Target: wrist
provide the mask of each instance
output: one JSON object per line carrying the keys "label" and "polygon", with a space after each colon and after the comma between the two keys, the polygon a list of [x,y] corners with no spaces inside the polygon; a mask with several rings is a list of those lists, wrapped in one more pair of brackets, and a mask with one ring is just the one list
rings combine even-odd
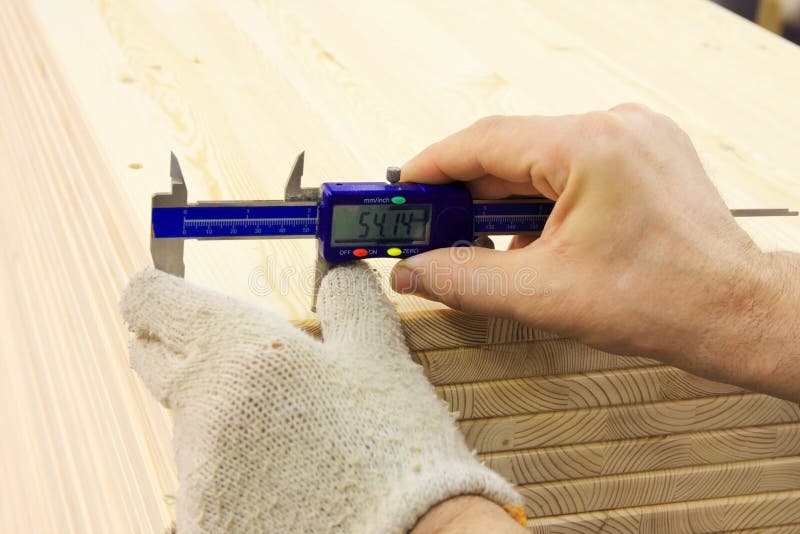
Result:
{"label": "wrist", "polygon": [[708,323],[702,343],[697,348],[696,361],[701,371],[707,371],[710,378],[737,384],[752,390],[797,399],[800,370],[800,288],[797,282],[800,265],[797,254],[779,253],[765,253],[755,250],[751,254],[742,255],[728,284],[719,287],[717,307]]}
{"label": "wrist", "polygon": [[766,277],[761,288],[761,296],[756,305],[763,307],[753,315],[761,322],[756,326],[762,334],[754,339],[758,344],[751,352],[746,367],[751,378],[747,388],[800,402],[800,255],[785,252],[765,253],[766,266],[764,273]]}
{"label": "wrist", "polygon": [[507,511],[495,503],[482,497],[473,495],[465,495],[446,500],[431,508],[418,522],[411,531],[412,534],[418,534],[478,532],[496,532],[500,534],[515,534],[524,533],[525,529],[511,517]]}

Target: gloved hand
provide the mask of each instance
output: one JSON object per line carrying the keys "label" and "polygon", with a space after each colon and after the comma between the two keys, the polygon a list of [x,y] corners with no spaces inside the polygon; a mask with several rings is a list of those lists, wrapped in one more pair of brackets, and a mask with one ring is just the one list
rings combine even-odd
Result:
{"label": "gloved hand", "polygon": [[406,532],[434,505],[449,498],[466,494],[481,495],[501,505],[520,505],[520,499],[510,485],[497,474],[480,464],[468,449],[443,401],[439,400],[420,368],[410,358],[395,310],[381,290],[372,272],[361,263],[334,268],[323,281],[317,305],[325,342],[318,341],[267,310],[191,285],[183,280],[152,269],[136,274],[122,297],[122,314],[136,335],[130,346],[131,362],[155,397],[175,412],[174,444],[180,483],[177,505],[177,529],[180,534],[231,532]]}

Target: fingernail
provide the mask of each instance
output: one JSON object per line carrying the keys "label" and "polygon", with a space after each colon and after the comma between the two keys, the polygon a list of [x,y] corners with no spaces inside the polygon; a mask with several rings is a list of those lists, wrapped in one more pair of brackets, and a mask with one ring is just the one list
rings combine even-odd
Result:
{"label": "fingernail", "polygon": [[392,270],[390,277],[392,287],[396,292],[406,294],[416,294],[421,296],[425,295],[421,284],[418,270],[414,269],[406,261],[400,261]]}

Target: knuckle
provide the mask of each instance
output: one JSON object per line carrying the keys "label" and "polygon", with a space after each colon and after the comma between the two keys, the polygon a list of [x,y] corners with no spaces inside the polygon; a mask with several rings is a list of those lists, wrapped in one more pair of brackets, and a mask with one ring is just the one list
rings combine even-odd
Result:
{"label": "knuckle", "polygon": [[622,134],[625,130],[625,124],[621,117],[617,116],[613,112],[603,111],[595,111],[584,114],[580,119],[580,126],[588,135],[594,139],[601,137],[616,137]]}
{"label": "knuckle", "polygon": [[651,116],[655,114],[650,108],[643,104],[635,102],[627,102],[616,106],[611,109],[612,112],[622,113],[626,114],[642,116]]}
{"label": "knuckle", "polygon": [[636,143],[636,136],[632,128],[625,119],[610,111],[598,111],[582,115],[580,127],[583,131],[588,143],[588,153],[595,157],[612,158],[629,153]]}
{"label": "knuckle", "polygon": [[667,131],[679,128],[675,122],[669,117],[661,113],[657,112],[642,104],[638,103],[625,103],[612,108],[611,112],[623,119],[633,129],[640,132],[657,130],[662,131]]}
{"label": "knuckle", "polygon": [[618,115],[629,126],[632,141],[636,142],[647,136],[658,136],[663,139],[688,140],[688,135],[671,117],[655,111],[644,105],[637,103],[626,103],[613,108],[612,112]]}
{"label": "knuckle", "polygon": [[498,123],[502,121],[503,117],[500,115],[488,115],[490,116],[485,116],[475,121],[474,126],[475,126],[482,130],[488,130],[494,128]]}
{"label": "knuckle", "polygon": [[479,154],[486,154],[490,153],[498,148],[497,141],[501,134],[501,130],[506,122],[506,117],[499,115],[490,115],[477,120],[474,124],[472,128],[475,133],[476,146]]}
{"label": "knuckle", "polygon": [[667,132],[681,138],[689,139],[688,135],[674,119],[664,114],[658,113],[654,113],[654,120],[658,126],[662,128]]}
{"label": "knuckle", "polygon": [[478,133],[482,140],[491,140],[497,132],[504,124],[506,117],[499,115],[490,115],[477,120],[474,124],[473,127]]}

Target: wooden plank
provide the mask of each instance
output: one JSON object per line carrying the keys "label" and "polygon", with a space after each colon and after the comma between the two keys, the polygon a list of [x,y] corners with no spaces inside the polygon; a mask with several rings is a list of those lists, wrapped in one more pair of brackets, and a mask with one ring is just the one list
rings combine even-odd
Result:
{"label": "wooden plank", "polygon": [[793,523],[800,523],[800,491],[796,490],[695,501],[592,512],[581,514],[536,518],[528,520],[528,526],[532,534],[594,534],[598,532],[618,533],[661,532],[673,534],[699,534],[754,527],[780,526]]}
{"label": "wooden plank", "polygon": [[797,524],[790,524],[777,526],[763,527],[759,527],[754,529],[738,530],[734,530],[726,531],[726,534],[795,534],[800,531],[800,524],[796,523]]}
{"label": "wooden plank", "polygon": [[755,529],[737,530],[726,531],[728,532],[725,534],[797,534],[800,530],[800,523],[791,524],[766,527],[760,527]]}
{"label": "wooden plank", "polygon": [[525,485],[518,488],[526,503],[526,511],[530,517],[574,514],[592,511],[725,497],[738,495],[797,489],[800,485],[800,456],[782,458],[762,459],[743,462],[697,466],[683,468]]}
{"label": "wooden plank", "polygon": [[[7,203],[21,209],[0,209],[0,237],[4,250],[0,257],[0,316],[3,320],[0,348],[4,402],[0,411],[0,504],[0,532],[84,532],[107,525],[148,525],[152,531],[171,521],[162,488],[176,485],[169,418],[130,371],[126,351],[126,335],[118,317],[118,296],[136,257],[146,254],[145,240],[135,224],[116,208],[128,203],[104,162],[104,157],[70,93],[60,66],[55,63],[26,4],[0,1],[0,134],[0,188]],[[58,228],[49,227],[58,219]]]}
{"label": "wooden plank", "polygon": [[[404,313],[402,320],[408,346],[415,361],[422,365],[430,381],[435,385],[456,384],[524,377],[551,375],[658,365],[657,361],[645,358],[615,355],[592,348],[572,339],[560,339],[553,335],[524,327],[513,321],[477,317],[454,312]],[[315,337],[323,337],[317,320],[297,321],[298,326]],[[508,336],[512,341],[500,342],[501,333],[510,331],[514,333]],[[425,333],[425,338],[414,333]]]}
{"label": "wooden plank", "polygon": [[783,424],[741,428],[582,444],[530,449],[479,455],[483,462],[516,484],[574,479],[607,475],[733,462],[756,459],[800,455],[800,423]]}
{"label": "wooden plank", "polygon": [[469,446],[479,452],[493,452],[612,440],[698,431],[800,421],[800,408],[796,404],[757,394],[737,395],[663,402],[639,405],[606,407],[543,413],[531,415],[461,421],[459,425]]}
{"label": "wooden plank", "polygon": [[714,396],[737,393],[744,391],[739,388],[702,379],[672,367],[658,366],[606,372],[595,372],[576,375],[559,375],[441,386],[437,388],[438,393],[447,401],[450,408],[462,420],[617,405],[622,405]]}
{"label": "wooden plank", "polygon": [[[410,312],[402,314],[407,346],[413,351],[439,350],[443,349],[482,346],[498,343],[508,344],[557,339],[557,335],[532,328],[513,320],[465,314],[451,310],[431,310],[424,312]],[[295,322],[298,326],[314,336],[321,337],[320,327],[316,319]],[[384,272],[384,277],[388,277],[388,272]]]}
{"label": "wooden plank", "polygon": [[563,339],[538,341],[522,343],[508,343],[451,349],[418,351],[413,354],[414,359],[423,366],[426,374],[433,384],[440,385],[550,375],[650,366],[659,363],[645,358],[617,356],[594,349],[576,341]]}

